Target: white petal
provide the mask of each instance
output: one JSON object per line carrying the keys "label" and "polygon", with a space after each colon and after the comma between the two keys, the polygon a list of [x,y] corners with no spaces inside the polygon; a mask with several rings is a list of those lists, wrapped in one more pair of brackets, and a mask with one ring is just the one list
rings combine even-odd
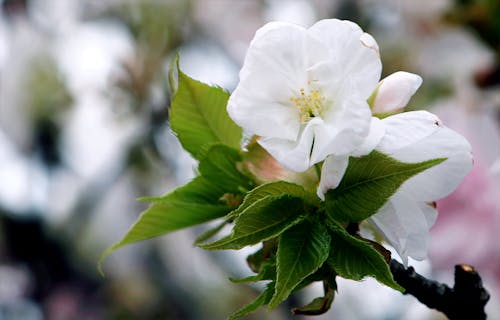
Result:
{"label": "white petal", "polygon": [[407,264],[406,240],[407,236],[407,232],[404,224],[396,210],[393,203],[389,200],[376,214],[367,219],[368,223],[396,250],[406,264]]}
{"label": "white petal", "polygon": [[245,86],[240,85],[235,90],[228,101],[227,110],[230,117],[250,135],[257,135],[292,140],[296,139],[300,129],[300,116],[297,108],[281,103],[265,97],[260,97],[253,91],[247,90]]}
{"label": "white petal", "polygon": [[340,99],[339,105],[334,107],[336,110],[331,110],[325,116],[325,125],[317,128],[317,133],[315,134],[314,147],[311,154],[311,163],[313,164],[322,161],[330,154],[339,155],[346,155],[351,153],[359,147],[367,136],[370,128],[371,115],[369,107],[365,100],[358,99],[354,96]]}
{"label": "white petal", "polygon": [[360,40],[363,45],[373,50],[379,55],[379,47],[376,41],[370,34],[366,33],[365,33],[361,35]]}
{"label": "white petal", "polygon": [[385,135],[376,149],[382,152],[390,155],[399,150],[407,147],[431,135],[440,128],[441,122],[439,118],[433,114],[426,111],[414,111],[412,112],[407,112],[395,115],[382,119],[386,130]]}
{"label": "white petal", "polygon": [[370,129],[368,135],[360,146],[352,153],[351,152],[351,156],[358,157],[366,155],[370,153],[379,143],[383,137],[385,133],[385,126],[383,122],[379,119],[375,117],[372,117],[370,125]]}
{"label": "white petal", "polygon": [[296,25],[285,23],[271,23],[258,30],[247,52],[243,67],[240,72],[240,83],[232,95],[228,103],[228,112],[232,119],[248,133],[269,137],[293,140],[297,138],[300,127],[300,116],[296,107],[290,100],[291,96],[297,95],[301,88],[305,88],[309,80],[307,70],[313,61],[327,58],[326,51],[323,45],[308,35],[305,29]]}
{"label": "white petal", "polygon": [[377,45],[374,39],[369,37],[363,32],[359,26],[352,22],[333,19],[326,19],[318,22],[308,29],[308,33],[327,46],[329,50],[330,59],[336,63],[340,72],[337,76],[341,78],[352,77],[360,96],[365,99],[369,97],[377,85],[380,78],[381,68],[381,62],[378,55],[378,51],[374,49]]}
{"label": "white petal", "polygon": [[389,117],[382,120],[386,126],[386,134],[376,149],[404,162],[415,163],[440,158],[448,158],[445,161],[412,177],[401,186],[400,190],[411,195],[414,199],[424,202],[432,202],[444,197],[455,189],[471,168],[472,164],[471,146],[464,137],[452,130],[442,125],[437,117],[427,112],[420,111],[404,113]]}
{"label": "white petal", "polygon": [[258,140],[258,143],[265,149],[279,162],[286,168],[292,171],[298,172],[302,172],[308,169],[311,165],[309,157],[313,143],[314,137],[314,132],[317,126],[321,126],[324,122],[319,118],[313,118],[305,127],[300,134],[299,138],[296,142],[275,138],[271,138],[263,137]]}
{"label": "white petal", "polygon": [[406,72],[399,71],[390,75],[382,80],[379,85],[376,97],[375,98],[372,110],[373,113],[381,113],[392,112],[404,108],[422,83],[422,78],[418,75]]}
{"label": "white petal", "polygon": [[444,127],[426,139],[417,143],[412,147],[399,151],[397,157],[401,159],[418,161],[440,158],[448,158],[443,162],[422,172],[408,180],[401,186],[401,190],[410,194],[416,199],[421,201],[430,202],[440,199],[448,195],[455,190],[463,179],[471,169],[473,163],[470,145],[465,138],[448,128]]}
{"label": "white petal", "polygon": [[429,229],[433,226],[437,219],[438,212],[435,201],[431,203],[419,203],[419,206],[422,212],[426,219],[427,224]]}
{"label": "white petal", "polygon": [[251,45],[256,41],[262,36],[267,34],[267,33],[277,29],[295,28],[304,29],[296,24],[292,24],[288,22],[280,21],[272,21],[267,23],[256,31],[255,35],[251,43]]}
{"label": "white petal", "polygon": [[323,164],[321,172],[321,177],[319,185],[317,190],[317,194],[321,200],[325,200],[325,195],[328,190],[336,188],[339,184],[347,168],[348,164],[349,156],[335,156],[331,155],[326,158]]}
{"label": "white petal", "polygon": [[377,213],[368,219],[368,222],[378,230],[388,243],[394,247],[403,260],[406,266],[409,256],[417,260],[421,260],[426,257],[428,240],[429,226],[425,215],[415,200],[401,192],[397,192]]}

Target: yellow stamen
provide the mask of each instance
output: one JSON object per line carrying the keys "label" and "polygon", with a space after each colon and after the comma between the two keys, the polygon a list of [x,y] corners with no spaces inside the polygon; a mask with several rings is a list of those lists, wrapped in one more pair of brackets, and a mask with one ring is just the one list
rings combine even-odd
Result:
{"label": "yellow stamen", "polygon": [[324,106],[326,101],[324,97],[319,90],[313,90],[306,94],[305,89],[301,87],[300,91],[300,95],[295,97],[291,97],[290,100],[292,102],[296,105],[299,110],[300,114],[300,119],[302,123],[306,123],[312,118],[316,117],[321,116],[322,110]]}

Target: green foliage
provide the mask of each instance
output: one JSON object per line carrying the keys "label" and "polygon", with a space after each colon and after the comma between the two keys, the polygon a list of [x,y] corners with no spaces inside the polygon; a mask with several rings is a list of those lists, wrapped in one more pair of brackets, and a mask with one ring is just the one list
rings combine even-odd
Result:
{"label": "green foliage", "polygon": [[302,220],[305,214],[305,207],[302,199],[288,195],[283,195],[279,196],[268,196],[256,202],[248,207],[236,218],[234,227],[231,234],[217,241],[199,246],[205,249],[217,250],[226,249],[240,249],[246,246],[253,245],[258,243],[275,237]]}
{"label": "green foliage", "polygon": [[277,277],[275,293],[269,304],[270,309],[277,306],[281,302],[288,297],[294,288],[303,280],[318,269],[328,257],[330,246],[330,237],[325,226],[321,224],[306,221],[282,233],[280,239],[277,254]]}
{"label": "green foliage", "polygon": [[328,191],[326,195],[326,206],[327,214],[337,221],[355,222],[359,222],[367,218],[376,213],[407,179],[446,160],[447,159],[435,159],[417,163],[404,163],[390,157],[377,151],[372,151],[369,155],[358,158],[350,158],[349,165],[342,180],[337,188]]}
{"label": "green foliage", "polygon": [[[177,135],[184,149],[188,151],[194,158],[199,159],[203,156],[203,151],[207,149],[211,144],[217,143],[221,143],[234,148],[239,149],[242,135],[242,131],[229,117],[226,111],[226,105],[229,97],[229,93],[221,88],[207,85],[191,78],[178,69],[178,65],[174,64],[174,69],[171,73],[171,77],[172,87],[177,89],[171,103],[170,116],[170,127]],[[172,77],[176,72],[178,76],[177,81]]]}
{"label": "green foliage", "polygon": [[341,277],[354,280],[360,280],[367,276],[372,276],[380,282],[392,288],[403,292],[405,290],[395,282],[393,278],[388,265],[383,256],[367,242],[351,235],[343,228],[333,221],[329,221],[328,225],[331,232],[332,239],[330,256],[328,258],[328,263],[335,271]]}
{"label": "green foliage", "polygon": [[275,286],[274,282],[270,282],[266,287],[264,291],[252,302],[231,315],[227,320],[232,320],[239,319],[265,305],[268,304],[274,294],[274,290]]}
{"label": "green foliage", "polygon": [[224,221],[209,229],[202,234],[196,238],[194,244],[198,245],[206,241],[214,236],[219,232],[227,225],[228,221],[224,219]]}
{"label": "green foliage", "polygon": [[260,200],[267,197],[272,196],[279,196],[285,194],[303,199],[306,203],[315,206],[320,206],[320,199],[313,193],[306,191],[302,186],[288,182],[282,181],[278,181],[265,184],[259,186],[247,193],[242,204],[235,210],[231,214],[231,216],[236,217],[242,212],[250,206]]}
{"label": "green foliage", "polygon": [[237,152],[227,146],[215,145],[206,152],[205,158],[200,162],[201,174],[190,182],[163,197],[146,199],[153,202],[149,209],[145,210],[123,238],[105,251],[100,260],[100,264],[107,255],[122,246],[161,235],[184,228],[192,226],[225,216],[233,208],[221,200],[226,193],[240,193],[242,189],[248,188],[252,183],[241,174],[236,167],[240,159]]}
{"label": "green foliage", "polygon": [[253,182],[239,171],[236,165],[241,159],[240,153],[236,150],[225,145],[215,144],[207,151],[203,161],[200,162],[198,169],[201,175],[211,181],[211,183],[232,192],[245,192],[253,187]]}
{"label": "green foliage", "polygon": [[295,308],[291,311],[295,315],[299,314],[306,315],[319,315],[327,312],[330,308],[335,296],[335,291],[331,289],[328,289],[323,297],[318,297],[314,299],[306,305],[299,308]]}
{"label": "green foliage", "polygon": [[275,280],[276,278],[276,263],[275,259],[271,259],[270,261],[263,262],[261,267],[259,273],[255,275],[246,277],[241,279],[236,279],[230,278],[230,281],[235,283],[239,283],[254,282],[266,280]]}
{"label": "green foliage", "polygon": [[33,60],[29,67],[29,71],[25,80],[25,90],[31,93],[26,96],[25,103],[29,112],[28,116],[35,122],[40,121],[47,121],[52,122],[56,121],[56,117],[66,111],[73,101],[69,91],[59,71],[55,62],[48,56],[41,56]]}

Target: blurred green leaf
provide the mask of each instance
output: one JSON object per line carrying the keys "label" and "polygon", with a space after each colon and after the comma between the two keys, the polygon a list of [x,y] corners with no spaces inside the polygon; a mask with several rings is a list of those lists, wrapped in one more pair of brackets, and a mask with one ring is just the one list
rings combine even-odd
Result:
{"label": "blurred green leaf", "polygon": [[39,121],[42,119],[50,119],[53,121],[71,106],[73,99],[60,72],[54,60],[50,57],[42,55],[33,60],[29,67],[26,82],[26,89],[29,93],[27,96],[26,102],[30,111],[30,115],[34,121]]}
{"label": "blurred green leaf", "polygon": [[329,265],[333,268],[338,275],[346,279],[361,280],[367,276],[373,277],[380,282],[396,290],[403,292],[405,290],[395,282],[388,265],[382,255],[367,242],[351,235],[343,228],[333,221],[329,220],[327,225],[331,231],[332,238],[330,255],[327,261]]}
{"label": "blurred green leaf", "polygon": [[229,117],[226,110],[227,101],[229,97],[229,93],[221,88],[207,85],[191,78],[178,69],[178,65],[174,63],[175,70],[170,72],[172,76],[176,71],[178,75],[177,82],[172,83],[172,87],[177,89],[173,98],[170,111],[170,125],[172,129],[177,135],[184,149],[191,153],[194,158],[198,159],[202,157],[202,153],[210,145],[214,143],[221,143],[240,150],[240,143],[242,135],[242,129],[235,124]]}
{"label": "blurred green leaf", "polygon": [[308,276],[312,274],[319,269],[328,256],[330,248],[330,237],[325,226],[321,224],[305,221],[285,231],[280,237],[277,254],[277,276],[275,293],[269,304],[269,308],[274,308],[291,294],[294,288],[299,284]]}
{"label": "blurred green leaf", "polygon": [[350,158],[348,167],[341,182],[337,188],[329,190],[326,195],[326,210],[327,214],[337,221],[359,222],[369,217],[377,212],[407,179],[446,160],[445,158],[435,159],[417,163],[404,163],[390,157],[377,151],[373,151],[369,155],[358,158]]}

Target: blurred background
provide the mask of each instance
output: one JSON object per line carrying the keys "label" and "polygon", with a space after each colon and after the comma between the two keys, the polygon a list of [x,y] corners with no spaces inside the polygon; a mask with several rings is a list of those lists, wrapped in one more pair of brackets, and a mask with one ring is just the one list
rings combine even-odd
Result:
{"label": "blurred background", "polygon": [[[245,253],[231,254],[204,251],[193,246],[193,239],[204,229],[193,228],[118,250],[104,262],[105,278],[99,277],[95,263],[104,249],[120,238],[147,204],[136,201],[137,196],[158,196],[191,179],[196,162],[183,152],[168,126],[169,90],[167,76],[169,61],[179,50],[181,67],[191,77],[232,90],[236,85],[245,52],[256,30],[270,20],[284,20],[308,26],[320,19],[332,17],[353,20],[378,39],[385,75],[400,70],[421,74],[425,82],[410,103],[410,109],[428,109],[438,114],[447,125],[465,135],[474,147],[475,167],[455,193],[438,203],[440,215],[431,233],[429,260],[422,262],[409,261],[424,275],[452,284],[454,264],[465,263],[476,266],[492,296],[486,308],[490,319],[500,319],[500,91],[500,2],[496,0],[334,0],[236,0],[106,0],[0,0],[0,319],[221,319],[257,296],[259,288],[230,283],[227,278],[251,274],[244,261]],[[445,319],[438,313],[427,309],[412,297],[404,296],[369,279],[360,283],[339,280],[339,293],[330,312],[315,319]],[[291,319],[289,308],[321,294],[319,286],[298,295],[270,314],[260,310],[248,319]]]}

